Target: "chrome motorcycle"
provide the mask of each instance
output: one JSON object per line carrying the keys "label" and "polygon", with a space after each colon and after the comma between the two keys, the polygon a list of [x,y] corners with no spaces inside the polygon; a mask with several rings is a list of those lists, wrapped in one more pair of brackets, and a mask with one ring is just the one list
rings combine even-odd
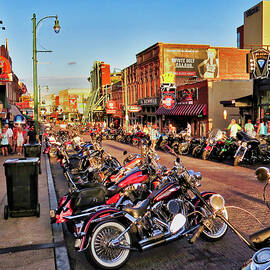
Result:
{"label": "chrome motorcycle", "polygon": [[[156,188],[145,200],[141,201],[135,205],[127,205],[122,207],[112,206],[105,206],[93,209],[92,213],[81,213],[85,220],[76,225],[75,235],[77,239],[75,245],[80,252],[85,251],[87,257],[92,264],[100,268],[107,269],[117,269],[124,265],[128,260],[131,251],[143,251],[156,246],[176,240],[185,236],[189,237],[191,244],[198,238],[200,234],[210,241],[216,241],[223,237],[226,233],[227,229],[227,225],[224,220],[228,220],[228,214],[224,206],[224,200],[222,196],[211,192],[200,192],[197,187],[201,176],[191,171],[186,170],[182,165],[177,157],[174,168],[166,173],[167,174]],[[73,217],[65,217],[68,219]]]}

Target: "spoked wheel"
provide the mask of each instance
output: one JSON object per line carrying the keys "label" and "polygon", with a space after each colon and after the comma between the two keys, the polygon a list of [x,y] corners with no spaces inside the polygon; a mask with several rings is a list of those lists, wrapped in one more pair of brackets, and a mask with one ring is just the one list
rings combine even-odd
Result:
{"label": "spoked wheel", "polygon": [[[217,241],[223,237],[226,233],[228,228],[228,226],[223,220],[218,217],[216,217],[216,218],[212,220],[212,226],[211,230],[207,228],[205,228],[201,235],[202,237],[203,238],[209,241]],[[202,213],[207,216],[210,215],[209,211],[205,206],[201,206],[200,209],[200,211],[204,212]],[[228,218],[228,213],[226,209],[227,208],[223,209],[222,214],[227,220]],[[209,198],[204,198],[209,204]]]}
{"label": "spoked wheel", "polygon": [[199,155],[200,150],[201,152],[201,146],[195,146],[192,152],[192,156],[197,158]]}
{"label": "spoked wheel", "polygon": [[178,153],[179,145],[179,143],[178,142],[174,142],[172,145],[173,150],[177,153]]}
{"label": "spoked wheel", "polygon": [[189,153],[189,144],[187,143],[181,143],[179,146],[178,150],[179,154],[186,155]]}
{"label": "spoked wheel", "polygon": [[205,150],[202,155],[202,159],[205,160],[209,159],[210,155],[210,151],[206,150]]}
{"label": "spoked wheel", "polygon": [[116,238],[125,231],[125,227],[121,224],[115,221],[109,221],[104,223],[100,224],[95,228],[91,238],[87,252],[87,256],[89,260],[97,266],[104,269],[115,269],[119,268],[124,265],[127,261],[129,257],[130,253],[131,238],[129,232],[126,232],[120,239]]}

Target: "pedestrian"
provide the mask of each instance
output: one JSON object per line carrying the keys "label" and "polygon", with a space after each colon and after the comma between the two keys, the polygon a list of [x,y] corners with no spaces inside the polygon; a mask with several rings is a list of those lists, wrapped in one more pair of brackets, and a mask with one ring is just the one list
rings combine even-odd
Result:
{"label": "pedestrian", "polygon": [[5,126],[7,134],[8,142],[8,152],[11,153],[12,153],[13,145],[13,131],[10,127],[9,124],[6,124]]}
{"label": "pedestrian", "polygon": [[26,133],[27,132],[23,131],[21,126],[20,125],[17,129],[17,142],[16,140],[17,147],[17,151],[18,155],[22,155],[22,147],[25,141],[25,135]]}
{"label": "pedestrian", "polygon": [[160,134],[157,126],[152,126],[151,131],[150,129],[150,133],[149,136],[150,134],[151,146],[154,151],[158,138],[159,140]]}
{"label": "pedestrian", "polygon": [[242,130],[242,128],[237,124],[235,119],[232,119],[228,127],[227,128],[229,131],[229,137],[236,138],[236,135],[238,131]]}
{"label": "pedestrian", "polygon": [[189,122],[187,122],[187,135],[190,136],[191,136],[191,126]]}
{"label": "pedestrian", "polygon": [[265,119],[261,119],[260,123],[257,130],[257,135],[267,135],[267,126],[264,120]]}
{"label": "pedestrian", "polygon": [[7,156],[8,154],[9,141],[8,140],[7,130],[6,126],[2,129],[1,136],[1,142],[2,154],[3,156]]}
{"label": "pedestrian", "polygon": [[[253,136],[254,136],[254,130],[255,130],[251,120],[252,119],[248,119],[248,122],[245,124],[244,129],[244,130],[248,135]],[[255,134],[256,136],[256,131]]]}
{"label": "pedestrian", "polygon": [[13,128],[13,140],[12,153],[15,153],[17,144],[17,124],[15,124]]}
{"label": "pedestrian", "polygon": [[29,129],[27,133],[27,144],[33,144],[40,143],[39,137],[35,129],[34,125],[30,125]]}

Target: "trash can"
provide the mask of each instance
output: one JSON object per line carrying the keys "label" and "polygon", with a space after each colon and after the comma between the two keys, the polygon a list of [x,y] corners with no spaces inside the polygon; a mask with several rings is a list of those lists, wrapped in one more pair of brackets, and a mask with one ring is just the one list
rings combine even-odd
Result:
{"label": "trash can", "polygon": [[[25,144],[23,145],[24,153],[24,157],[38,157],[40,159],[41,155],[41,144]],[[41,167],[40,160],[39,161],[39,172],[41,175]]]}
{"label": "trash can", "polygon": [[31,216],[36,215],[38,218],[40,215],[40,205],[38,202],[38,185],[39,163],[39,158],[22,158],[18,159],[16,158],[14,159],[9,159],[4,162],[5,174],[6,178],[7,198],[8,205],[5,205],[4,210],[4,218],[8,220],[8,216],[15,217],[27,216]]}

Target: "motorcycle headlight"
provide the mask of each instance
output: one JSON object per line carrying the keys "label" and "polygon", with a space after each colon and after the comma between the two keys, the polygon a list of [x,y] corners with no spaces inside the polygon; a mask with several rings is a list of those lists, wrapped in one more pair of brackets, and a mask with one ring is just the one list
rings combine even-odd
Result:
{"label": "motorcycle headlight", "polygon": [[241,146],[241,141],[240,140],[238,141],[237,142],[238,147],[240,144]]}
{"label": "motorcycle headlight", "polygon": [[269,269],[270,265],[270,248],[268,247],[260,250],[253,255],[251,266],[251,269],[257,270],[264,269]]}
{"label": "motorcycle headlight", "polygon": [[210,139],[209,143],[210,141],[210,144],[213,144],[214,140],[212,139]]}
{"label": "motorcycle headlight", "polygon": [[247,142],[243,142],[242,145],[243,147],[247,147]]}
{"label": "motorcycle headlight", "polygon": [[210,204],[216,212],[217,211],[222,210],[225,206],[225,202],[224,198],[220,195],[219,194],[215,194],[211,196],[209,200]]}

